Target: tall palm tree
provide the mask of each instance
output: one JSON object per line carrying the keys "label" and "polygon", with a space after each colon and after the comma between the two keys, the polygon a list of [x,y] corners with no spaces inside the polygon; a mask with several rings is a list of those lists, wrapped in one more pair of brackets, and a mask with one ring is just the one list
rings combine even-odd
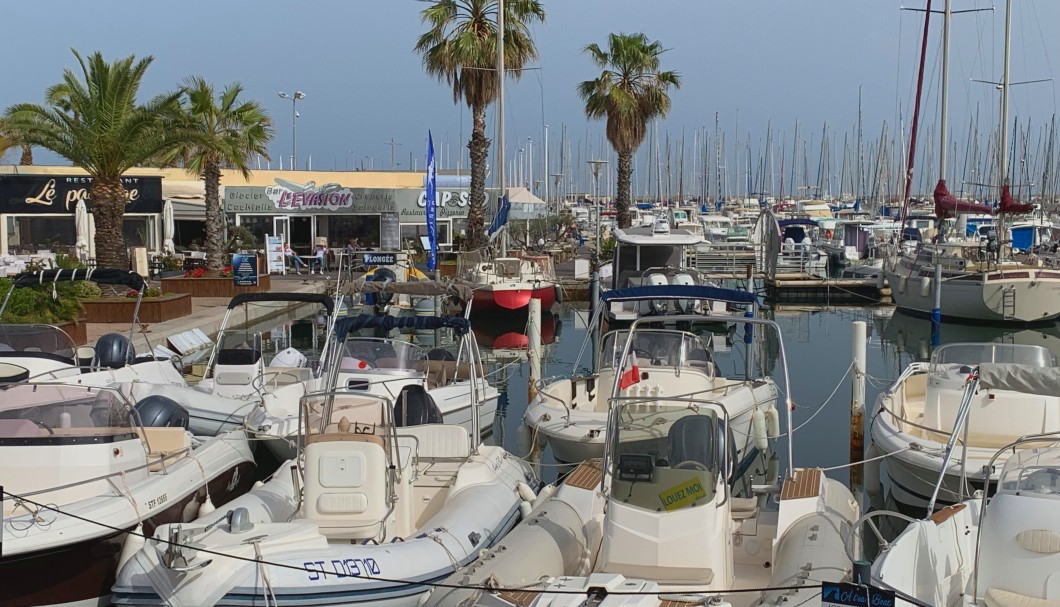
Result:
{"label": "tall palm tree", "polygon": [[6,126],[2,120],[0,120],[0,157],[4,156],[6,152],[17,147],[21,148],[21,153],[19,161],[19,165],[25,166],[33,164],[32,146],[21,144],[17,139],[17,135],[11,128]]}
{"label": "tall palm tree", "polygon": [[250,161],[256,155],[268,157],[266,146],[273,136],[273,124],[260,103],[239,99],[243,89],[239,83],[231,83],[217,95],[213,86],[200,77],[192,77],[185,80],[182,87],[188,126],[198,137],[182,149],[181,153],[187,160],[186,168],[201,175],[205,183],[206,231],[205,246],[208,270],[221,270],[227,257],[223,238],[223,223],[219,192],[222,167],[236,168],[247,178],[250,174]]}
{"label": "tall palm tree", "polygon": [[[421,11],[421,21],[430,28],[416,40],[415,51],[421,54],[423,66],[428,74],[445,81],[452,87],[454,103],[465,102],[472,112],[472,133],[468,145],[471,163],[471,178],[467,244],[470,249],[485,245],[484,223],[486,167],[490,143],[486,136],[486,107],[495,101],[499,89],[496,74],[497,43],[496,20],[498,0],[424,0],[431,5]],[[545,12],[539,0],[504,0],[504,48],[505,66],[518,80],[525,65],[537,58],[537,52],[529,30],[531,23],[545,21]]]}
{"label": "tall palm tree", "polygon": [[128,257],[123,235],[123,221],[126,202],[126,191],[120,178],[130,168],[146,163],[172,152],[190,137],[179,121],[179,92],[160,94],[142,105],[136,102],[144,74],[153,59],[149,57],[138,60],[131,56],[108,63],[98,51],[84,58],[74,49],[81,73],[66,68],[61,82],[48,88],[45,97],[46,105],[17,104],[7,109],[6,120],[20,145],[34,145],[50,150],[86,171],[93,178],[89,191],[96,228],[95,239],[98,266],[128,268]]}
{"label": "tall palm tree", "polygon": [[586,116],[593,119],[606,118],[606,136],[618,156],[616,206],[619,226],[624,228],[630,225],[631,180],[633,156],[647,134],[647,126],[651,120],[668,115],[671,105],[669,90],[680,88],[680,77],[675,71],[660,71],[660,56],[665,50],[659,41],[651,41],[642,33],[633,34],[611,33],[606,50],[594,43],[585,47],[584,51],[602,71],[597,78],[580,83],[577,88],[580,96],[585,103]]}

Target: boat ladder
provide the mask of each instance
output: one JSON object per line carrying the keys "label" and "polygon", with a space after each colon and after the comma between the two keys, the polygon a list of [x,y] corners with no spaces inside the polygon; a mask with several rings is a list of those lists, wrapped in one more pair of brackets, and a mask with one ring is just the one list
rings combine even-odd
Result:
{"label": "boat ladder", "polygon": [[1014,286],[1010,285],[1002,289],[1002,315],[1007,320],[1013,318],[1016,312],[1016,291]]}

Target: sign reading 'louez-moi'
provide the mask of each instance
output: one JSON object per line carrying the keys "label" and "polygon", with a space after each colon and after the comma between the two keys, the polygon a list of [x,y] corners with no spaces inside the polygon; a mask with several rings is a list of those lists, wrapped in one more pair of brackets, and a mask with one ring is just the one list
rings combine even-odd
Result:
{"label": "sign reading 'louez-moi'", "polygon": [[[328,213],[362,215],[397,214],[404,223],[424,222],[426,217],[426,198],[424,190],[412,188],[350,188],[335,184],[317,185],[313,182],[303,184],[277,179],[277,184],[268,186],[230,186],[225,188],[224,208],[227,213],[300,214],[317,214]],[[439,218],[462,218],[467,216],[470,197],[468,190],[439,190],[436,206]]]}
{"label": "sign reading 'louez-moi'", "polygon": [[[83,200],[90,211],[93,205],[89,195],[93,180],[90,176],[4,175],[0,177],[0,213],[21,214],[59,214],[74,213],[78,202]],[[126,213],[161,213],[163,204],[161,178],[156,176],[122,177],[122,185],[125,189]]]}

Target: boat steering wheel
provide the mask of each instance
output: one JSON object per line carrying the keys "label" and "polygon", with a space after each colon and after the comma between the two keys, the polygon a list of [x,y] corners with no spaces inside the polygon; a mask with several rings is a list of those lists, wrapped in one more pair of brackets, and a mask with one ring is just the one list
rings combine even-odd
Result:
{"label": "boat steering wheel", "polygon": [[693,470],[709,472],[709,468],[702,463],[694,460],[685,460],[672,467],[673,469],[688,470]]}
{"label": "boat steering wheel", "polygon": [[53,428],[47,424],[43,422],[36,420],[29,420],[37,426],[48,431],[49,435],[54,435],[55,433]]}

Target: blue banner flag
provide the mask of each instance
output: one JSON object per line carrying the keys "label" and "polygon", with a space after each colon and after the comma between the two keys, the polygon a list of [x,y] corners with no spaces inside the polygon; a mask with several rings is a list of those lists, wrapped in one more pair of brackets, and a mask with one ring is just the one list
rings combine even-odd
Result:
{"label": "blue banner flag", "polygon": [[437,213],[436,204],[437,200],[436,189],[436,170],[433,141],[430,130],[428,136],[426,165],[427,169],[426,196],[426,217],[429,246],[427,266],[430,271],[436,270],[437,266]]}
{"label": "blue banner flag", "polygon": [[497,235],[507,222],[511,208],[511,204],[506,194],[501,198],[498,210],[487,232],[488,235],[491,240]]}

